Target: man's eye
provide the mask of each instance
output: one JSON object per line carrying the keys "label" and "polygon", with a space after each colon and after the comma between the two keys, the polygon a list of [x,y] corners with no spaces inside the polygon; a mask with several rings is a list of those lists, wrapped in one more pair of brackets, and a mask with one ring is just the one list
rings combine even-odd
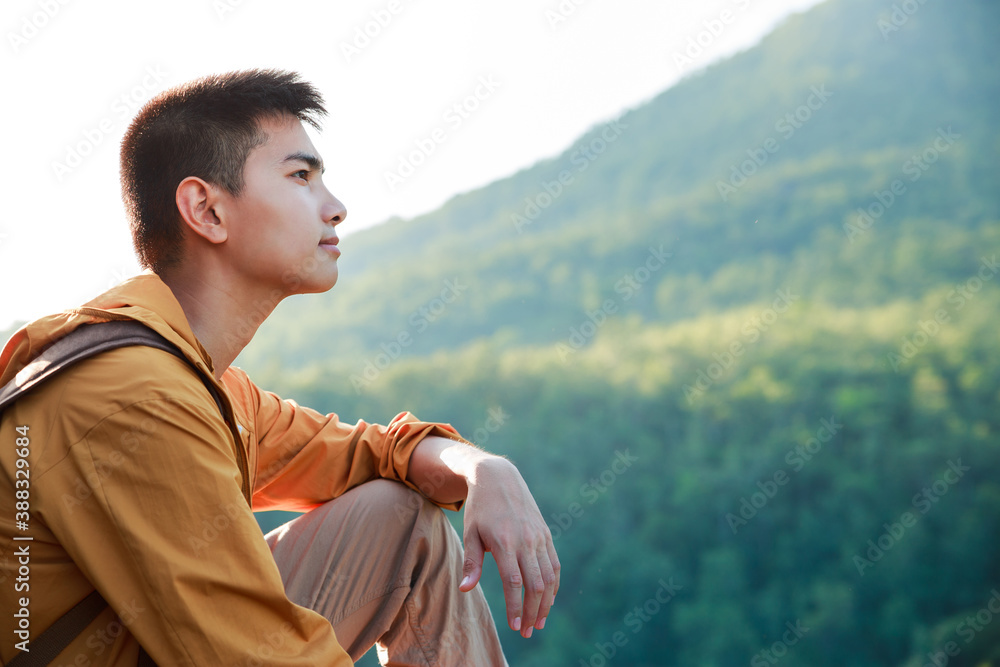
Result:
{"label": "man's eye", "polygon": [[304,169],[293,173],[292,175],[296,177],[301,178],[307,181],[309,176],[310,170]]}

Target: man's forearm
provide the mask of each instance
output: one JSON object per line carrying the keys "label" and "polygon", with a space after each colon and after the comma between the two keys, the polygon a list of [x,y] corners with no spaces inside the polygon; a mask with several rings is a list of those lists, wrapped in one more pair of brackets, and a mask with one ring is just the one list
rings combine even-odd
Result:
{"label": "man's forearm", "polygon": [[467,499],[468,493],[468,482],[474,483],[481,464],[488,461],[506,461],[502,458],[461,442],[438,436],[429,436],[421,441],[413,451],[409,464],[407,480],[416,485],[429,498],[440,503],[449,503]]}

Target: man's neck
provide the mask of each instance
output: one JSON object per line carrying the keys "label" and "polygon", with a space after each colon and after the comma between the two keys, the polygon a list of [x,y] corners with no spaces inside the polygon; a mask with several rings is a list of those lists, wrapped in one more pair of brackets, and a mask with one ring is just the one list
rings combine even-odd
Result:
{"label": "man's neck", "polygon": [[211,357],[215,378],[219,379],[253,337],[257,329],[278,304],[283,296],[273,293],[259,295],[246,289],[235,289],[224,280],[209,279],[201,276],[184,275],[180,271],[162,277],[180,304],[195,336]]}

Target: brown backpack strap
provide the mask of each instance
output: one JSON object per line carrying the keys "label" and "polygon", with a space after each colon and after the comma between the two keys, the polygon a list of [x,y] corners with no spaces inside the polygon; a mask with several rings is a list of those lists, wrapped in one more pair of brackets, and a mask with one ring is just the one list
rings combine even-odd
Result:
{"label": "brown backpack strap", "polygon": [[[54,662],[56,658],[108,605],[98,591],[94,590],[31,642],[31,651],[18,653],[5,667],[45,667]],[[140,648],[140,653],[137,667],[157,667],[144,649]]]}
{"label": "brown backpack strap", "polygon": [[[100,353],[123,347],[138,345],[153,347],[170,353],[190,363],[177,347],[151,329],[137,321],[127,320],[81,326],[49,347],[0,390],[0,411],[22,396],[73,364]],[[95,590],[30,642],[30,651],[17,654],[5,667],[43,667],[50,664],[106,607],[108,602]],[[195,368],[197,374],[211,394],[221,413],[225,414],[223,401],[216,387]],[[144,649],[140,649],[138,667],[156,667]]]}
{"label": "brown backpack strap", "polygon": [[7,663],[7,667],[43,667],[49,665],[106,607],[107,603],[97,590],[94,591],[77,604],[31,642],[29,652],[18,653],[11,661]]}
{"label": "brown backpack strap", "polygon": [[[64,369],[91,356],[122,347],[141,345],[156,348],[170,353],[186,362],[191,363],[175,345],[142,323],[132,320],[124,320],[81,326],[52,345],[17,374],[17,376],[0,390],[0,413],[8,405]],[[211,394],[221,413],[225,414],[222,400],[215,386],[195,368],[197,374]]]}

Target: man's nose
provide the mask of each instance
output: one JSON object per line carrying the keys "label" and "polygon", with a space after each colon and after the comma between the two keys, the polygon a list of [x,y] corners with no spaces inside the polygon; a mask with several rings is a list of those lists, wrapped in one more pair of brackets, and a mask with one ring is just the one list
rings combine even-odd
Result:
{"label": "man's nose", "polygon": [[346,219],[347,213],[346,209],[342,203],[335,197],[330,194],[330,201],[324,204],[321,213],[323,221],[334,225],[338,224]]}

